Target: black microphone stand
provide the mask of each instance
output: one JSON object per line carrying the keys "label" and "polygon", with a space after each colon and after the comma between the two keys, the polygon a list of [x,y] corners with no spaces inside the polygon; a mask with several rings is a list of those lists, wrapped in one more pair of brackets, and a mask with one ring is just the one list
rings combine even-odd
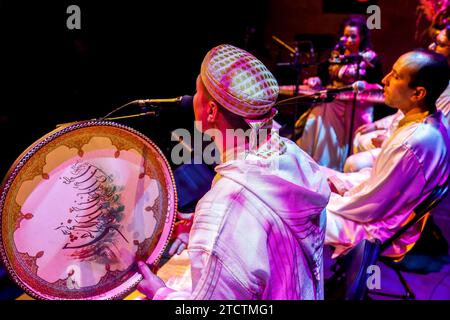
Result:
{"label": "black microphone stand", "polygon": [[[358,92],[356,90],[353,95],[351,115],[350,128],[348,136],[348,142],[347,159],[350,155],[352,150],[353,144],[353,136],[354,122],[356,111],[357,96]],[[359,81],[360,75],[360,66],[362,58],[363,57],[358,55],[357,59],[356,57],[357,69],[355,81]]]}
{"label": "black microphone stand", "polygon": [[[298,45],[294,54],[294,60],[293,65],[297,75],[296,80],[294,93],[294,97],[297,97],[299,94],[299,89],[301,76],[302,66],[299,62],[299,59],[300,55]],[[292,134],[292,137],[295,138],[295,124],[298,118],[299,106],[299,101],[298,99],[296,105],[295,103],[294,114],[294,122]]]}
{"label": "black microphone stand", "polygon": [[[295,49],[285,43],[281,40],[275,36],[272,36],[272,39],[279,43],[283,47],[290,51],[293,58],[293,62],[281,62],[276,64],[277,66],[282,67],[290,67],[294,69],[296,73],[296,81],[295,85],[293,98],[299,97],[299,90],[301,78],[301,74],[303,66],[311,65],[311,63],[300,63],[300,53],[299,44],[298,42]],[[299,111],[300,103],[301,99],[292,99],[295,101],[293,126],[292,133],[292,137],[294,140],[296,131],[295,124],[297,120]],[[313,52],[312,45],[310,51]]]}
{"label": "black microphone stand", "polygon": [[[87,120],[78,120],[65,123],[60,123],[56,125],[56,128],[60,127],[64,125],[72,124],[81,122],[94,121],[110,121],[117,120],[126,119],[145,116],[150,116],[155,117],[159,116],[159,107],[155,104],[151,104],[148,106],[143,106],[139,104],[140,100],[133,100],[116,108],[104,116],[99,118],[95,118]],[[125,108],[131,105],[136,105],[140,106],[142,112],[134,114],[119,116],[113,117],[109,117],[113,114],[124,108]],[[150,108],[153,111],[149,111]]]}

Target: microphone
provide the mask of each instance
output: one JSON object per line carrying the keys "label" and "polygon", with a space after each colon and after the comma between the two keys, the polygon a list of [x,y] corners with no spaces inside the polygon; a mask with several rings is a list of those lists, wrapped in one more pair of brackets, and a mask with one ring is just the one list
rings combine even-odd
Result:
{"label": "microphone", "polygon": [[345,92],[352,91],[356,93],[359,93],[363,91],[380,91],[384,88],[377,84],[370,84],[365,81],[361,80],[357,81],[350,85],[337,88],[333,88],[322,90],[309,94],[297,96],[280,101],[276,103],[276,106],[290,104],[294,101],[305,99],[313,100],[313,102],[324,101],[332,101],[335,95],[339,93]]}
{"label": "microphone", "polygon": [[332,64],[337,64],[344,65],[354,63],[364,59],[364,58],[362,55],[358,54],[346,54],[348,55],[342,54],[335,54],[337,55],[333,55],[329,60],[329,63]]}
{"label": "microphone", "polygon": [[[180,96],[176,98],[164,99],[148,99],[134,100],[123,105],[115,109],[100,119],[103,120],[107,118],[113,114],[126,107],[132,105],[139,105],[144,113],[135,116],[147,115],[148,114],[157,115],[157,111],[159,111],[159,105],[169,104],[167,105],[173,104],[178,105],[178,109],[193,109],[193,97],[188,95],[183,95],[185,96]],[[150,109],[157,110],[155,111],[147,111]],[[176,107],[172,109],[177,109]]]}
{"label": "microphone", "polygon": [[328,95],[337,94],[343,92],[352,91],[357,93],[368,90],[381,90],[381,87],[377,85],[370,84],[365,81],[359,80],[361,81],[356,81],[352,84],[350,85],[337,88],[332,88],[316,92],[316,94],[323,95]]}
{"label": "microphone", "polygon": [[338,55],[337,58],[343,60],[358,60],[363,58],[362,54],[340,54],[342,55]]}
{"label": "microphone", "polygon": [[373,60],[378,56],[372,51],[365,51],[367,52],[362,52],[354,54],[341,54],[333,56],[333,58],[329,60],[330,63],[335,64],[346,64],[358,62],[362,61],[363,62],[369,66],[373,68],[374,67]]}
{"label": "microphone", "polygon": [[136,104],[137,104],[142,107],[158,105],[178,105],[178,108],[183,109],[192,108],[193,106],[193,97],[189,95],[183,95],[185,96],[180,96],[175,98],[163,99],[146,99],[136,100],[132,102]]}
{"label": "microphone", "polygon": [[333,50],[338,52],[342,55],[346,48],[345,42],[346,44],[346,39],[345,37],[341,37],[335,46]]}

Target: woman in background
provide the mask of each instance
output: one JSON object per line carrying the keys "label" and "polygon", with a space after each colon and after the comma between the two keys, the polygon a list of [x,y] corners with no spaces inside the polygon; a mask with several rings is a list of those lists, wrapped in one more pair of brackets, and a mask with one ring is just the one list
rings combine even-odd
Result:
{"label": "woman in background", "polygon": [[[381,65],[377,55],[372,49],[369,31],[366,25],[366,21],[363,17],[352,16],[344,21],[340,40],[332,52],[326,75],[322,75],[322,79],[315,77],[305,80],[305,84],[314,89],[322,88],[322,83],[326,83],[330,88],[336,88],[352,84],[358,80],[364,80],[370,83],[380,83],[382,76]],[[304,125],[303,135],[297,140],[297,144],[311,156],[319,164],[337,170],[342,171],[348,152],[348,146],[352,116],[353,101],[335,101],[314,105],[297,123],[296,126]],[[353,131],[362,125],[373,121],[373,104],[357,100],[353,127]]]}

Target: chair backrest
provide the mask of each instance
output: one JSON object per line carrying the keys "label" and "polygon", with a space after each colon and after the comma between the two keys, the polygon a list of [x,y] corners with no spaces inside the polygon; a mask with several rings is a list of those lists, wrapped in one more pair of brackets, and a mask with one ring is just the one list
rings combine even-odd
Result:
{"label": "chair backrest", "polygon": [[368,240],[362,240],[344,256],[342,258],[342,266],[345,271],[346,281],[345,300],[363,300],[366,296],[368,291],[367,280],[369,275],[368,270],[369,266],[376,264],[379,255],[381,242],[377,239],[372,241]]}
{"label": "chair backrest", "polygon": [[429,196],[423,201],[413,210],[416,215],[408,223],[403,226],[390,238],[385,241],[381,246],[380,254],[386,249],[406,231],[413,225],[419,221],[424,218],[425,215],[438,205],[441,200],[446,196],[449,190],[449,182],[447,181],[446,183],[433,189]]}
{"label": "chair backrest", "polygon": [[378,238],[371,241],[366,239],[361,241],[347,253],[343,256],[339,258],[335,265],[336,273],[332,278],[335,279],[345,279],[345,289],[343,293],[341,290],[340,300],[342,296],[347,300],[363,300],[367,295],[368,291],[367,280],[369,276],[368,271],[368,267],[376,264],[379,258],[380,254],[414,224],[419,221],[443,199],[449,190],[449,184],[448,182],[443,185],[435,188],[427,198],[414,209],[416,215],[390,238],[383,243]]}

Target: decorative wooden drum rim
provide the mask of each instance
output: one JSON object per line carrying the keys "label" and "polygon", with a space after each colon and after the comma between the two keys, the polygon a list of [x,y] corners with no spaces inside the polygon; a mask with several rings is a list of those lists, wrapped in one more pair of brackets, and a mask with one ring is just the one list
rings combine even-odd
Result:
{"label": "decorative wooden drum rim", "polygon": [[40,299],[119,299],[128,295],[142,278],[137,271],[137,260],[157,264],[167,246],[174,227],[177,199],[174,178],[168,162],[158,147],[147,137],[135,130],[123,125],[107,121],[87,121],[63,126],[51,132],[34,143],[18,157],[3,181],[0,200],[0,252],[2,260],[13,280],[31,296]]}

